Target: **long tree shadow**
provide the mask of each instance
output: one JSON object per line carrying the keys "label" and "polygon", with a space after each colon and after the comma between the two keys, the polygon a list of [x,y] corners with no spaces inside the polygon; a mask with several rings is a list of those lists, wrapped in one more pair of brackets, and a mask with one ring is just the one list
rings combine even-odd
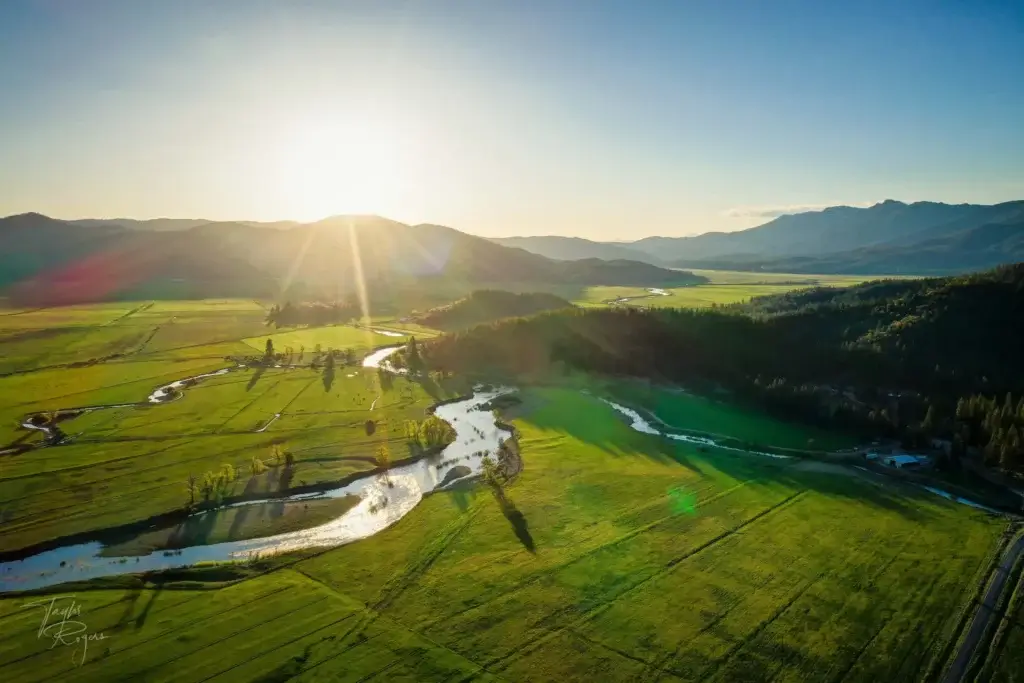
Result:
{"label": "long tree shadow", "polygon": [[322,376],[322,383],[325,392],[329,392],[332,387],[335,379],[335,368],[332,362],[324,370]]}
{"label": "long tree shadow", "polygon": [[518,509],[512,500],[508,498],[501,486],[491,482],[491,490],[503,514],[510,524],[517,538],[526,550],[532,553],[536,552],[535,543],[529,531],[526,518]]}
{"label": "long tree shadow", "polygon": [[246,389],[247,392],[251,390],[255,385],[266,370],[265,366],[260,365],[256,369],[253,374],[250,378],[247,384]]}
{"label": "long tree shadow", "polygon": [[126,595],[122,600],[125,604],[125,608],[115,627],[120,627],[127,624],[130,621],[136,605],[142,593],[142,588],[133,588],[130,593]]}
{"label": "long tree shadow", "polygon": [[145,624],[150,611],[155,603],[156,600],[162,592],[165,586],[161,583],[154,589],[150,593],[149,599],[142,611],[136,619],[134,624],[135,630],[141,629]]}
{"label": "long tree shadow", "polygon": [[436,400],[442,398],[442,389],[432,377],[427,373],[421,372],[414,375],[410,375],[410,379],[419,384],[424,391],[432,398]]}

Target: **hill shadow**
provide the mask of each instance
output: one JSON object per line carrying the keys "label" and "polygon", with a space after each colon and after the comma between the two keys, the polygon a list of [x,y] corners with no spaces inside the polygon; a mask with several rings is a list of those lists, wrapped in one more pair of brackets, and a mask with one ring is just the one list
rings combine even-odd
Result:
{"label": "hill shadow", "polygon": [[585,404],[579,392],[546,393],[540,397],[528,395],[524,411],[517,415],[516,420],[554,434],[562,433],[616,457],[646,458],[661,463],[674,463],[700,474],[716,472],[749,484],[780,483],[792,489],[810,491],[834,498],[855,500],[894,512],[910,520],[924,521],[934,516],[934,511],[918,502],[934,503],[941,500],[932,494],[883,475],[863,473],[846,465],[813,459],[779,459],[751,453],[673,440],[663,435],[646,434],[633,430],[628,418],[592,397]]}
{"label": "hill shadow", "polygon": [[617,456],[630,456],[641,454],[653,460],[664,463],[673,462],[699,473],[702,467],[689,456],[700,451],[696,448],[685,448],[678,442],[633,431],[625,418],[597,398],[566,390],[567,401],[561,401],[559,396],[547,397],[528,396],[524,405],[515,411],[516,419],[547,432],[563,433],[579,441],[599,448],[607,453]]}

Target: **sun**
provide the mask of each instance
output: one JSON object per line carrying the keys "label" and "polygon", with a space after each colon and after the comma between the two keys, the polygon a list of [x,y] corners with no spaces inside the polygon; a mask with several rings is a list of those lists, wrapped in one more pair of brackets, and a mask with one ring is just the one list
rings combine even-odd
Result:
{"label": "sun", "polygon": [[390,127],[379,122],[363,122],[305,124],[292,129],[286,138],[279,170],[281,189],[292,216],[299,220],[313,220],[336,214],[385,214],[399,209],[410,157],[410,144],[396,127]]}

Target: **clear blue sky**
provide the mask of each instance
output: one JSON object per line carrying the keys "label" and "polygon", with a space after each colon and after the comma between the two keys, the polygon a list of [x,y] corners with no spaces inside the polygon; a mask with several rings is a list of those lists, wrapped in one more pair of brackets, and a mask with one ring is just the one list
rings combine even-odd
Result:
{"label": "clear blue sky", "polygon": [[408,222],[436,222],[484,235],[565,234],[610,239],[735,229],[757,224],[786,207],[872,203],[886,198],[987,203],[1024,198],[1024,2],[902,0],[842,2],[720,1],[360,1],[346,2],[7,0],[0,3],[0,215],[34,210],[60,217],[164,216],[267,220],[356,212],[380,214]]}

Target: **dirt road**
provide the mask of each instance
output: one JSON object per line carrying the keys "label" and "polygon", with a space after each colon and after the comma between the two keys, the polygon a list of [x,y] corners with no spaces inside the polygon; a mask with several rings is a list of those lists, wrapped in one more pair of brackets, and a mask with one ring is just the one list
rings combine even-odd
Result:
{"label": "dirt road", "polygon": [[1024,551],[1024,535],[1005,551],[999,565],[996,569],[996,574],[984,596],[971,622],[965,638],[961,643],[954,660],[942,679],[943,683],[957,683],[961,681],[983,635],[991,622],[1011,571],[1017,559]]}

